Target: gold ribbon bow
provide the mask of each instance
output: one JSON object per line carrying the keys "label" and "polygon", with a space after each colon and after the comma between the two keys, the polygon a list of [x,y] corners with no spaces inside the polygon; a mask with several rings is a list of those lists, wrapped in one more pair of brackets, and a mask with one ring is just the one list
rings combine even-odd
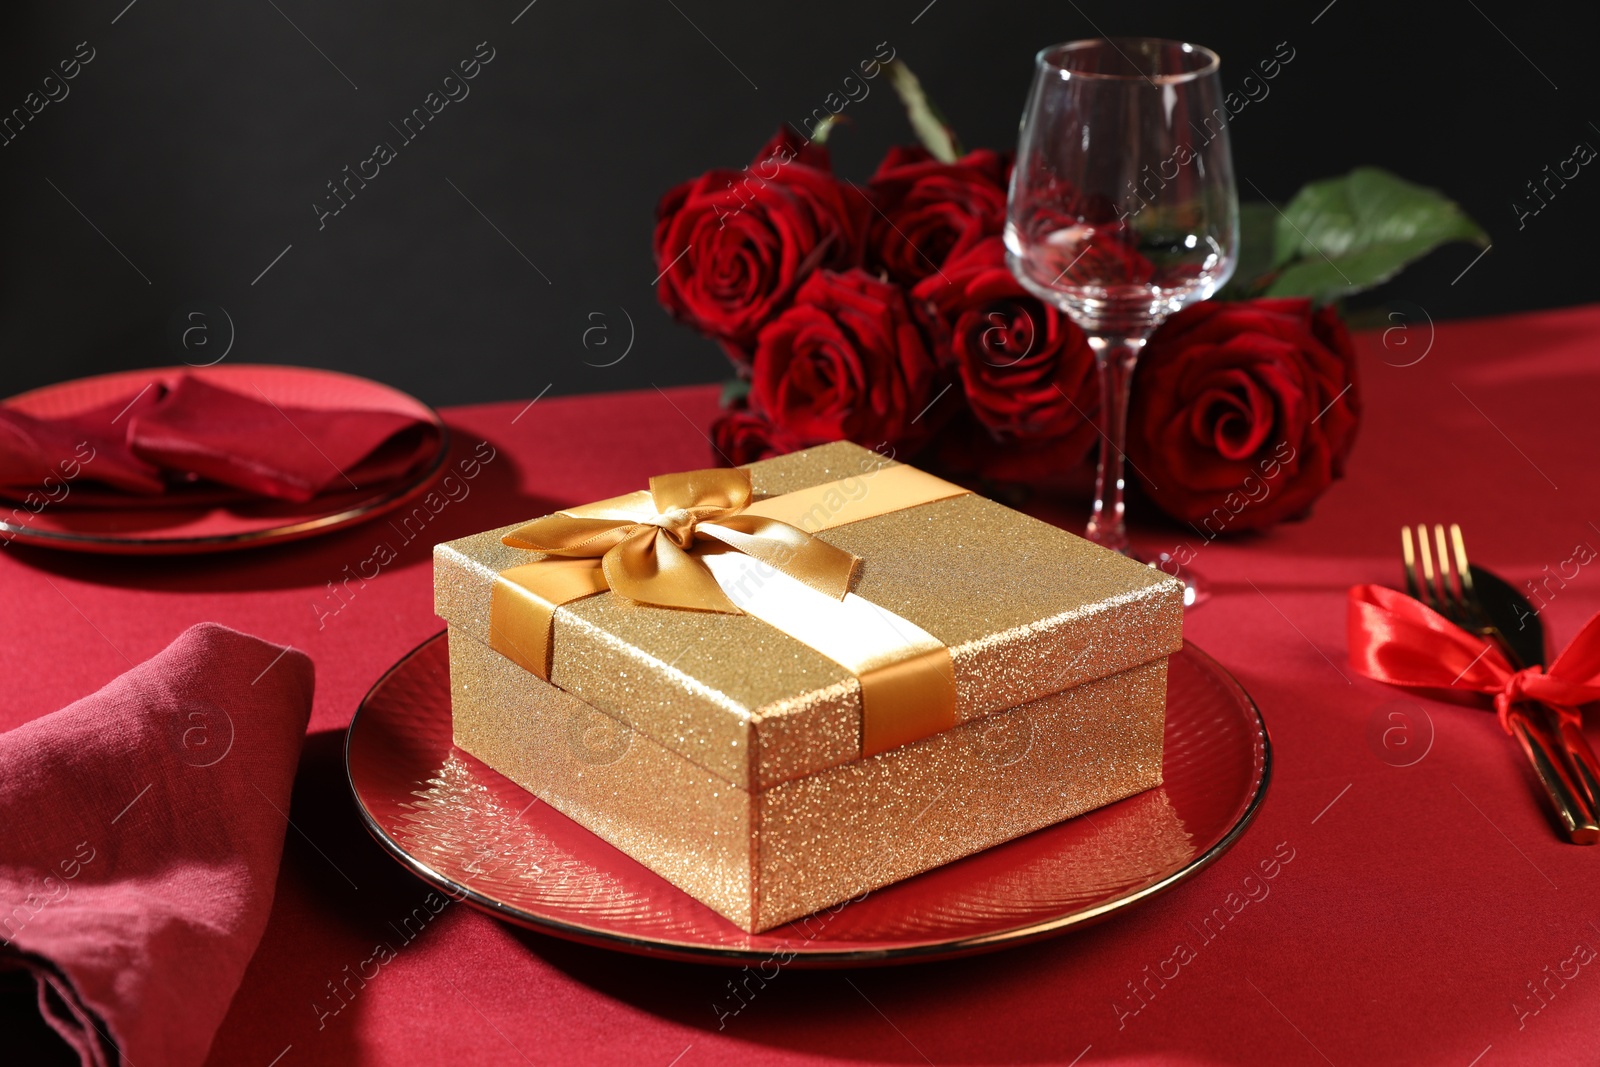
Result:
{"label": "gold ribbon bow", "polygon": [[750,505],[753,492],[749,472],[739,468],[703,470],[652,477],[649,489],[620,499],[558,513],[530,522],[502,538],[504,544],[566,558],[600,558],[606,587],[635,602],[670,608],[742,614],[692,549],[701,537],[737,550],[837,600],[848,592],[859,558],[783,521],[742,513]]}
{"label": "gold ribbon bow", "polygon": [[[920,626],[848,591],[860,559],[802,529],[825,530],[960,495],[968,491],[908,466],[895,465],[754,502],[749,472],[740,468],[695,471],[652,478],[649,490],[570,509],[530,522],[501,538],[509,546],[545,553],[543,558],[499,572],[490,601],[490,647],[540,678],[551,680],[556,611],[564,605],[609,590],[638,603],[669,608],[753,615],[848,669],[862,684],[862,754],[872,755],[950,728],[955,722],[955,687],[950,649]],[[714,570],[743,587],[741,555],[797,583],[785,591],[778,576],[754,583],[760,590],[740,607],[732,601]]]}

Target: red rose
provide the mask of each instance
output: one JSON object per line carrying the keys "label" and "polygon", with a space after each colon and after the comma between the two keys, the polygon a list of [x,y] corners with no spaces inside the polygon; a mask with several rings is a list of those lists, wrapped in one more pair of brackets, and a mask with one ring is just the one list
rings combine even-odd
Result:
{"label": "red rose", "polygon": [[1094,356],[1081,329],[1060,311],[1029,294],[1008,270],[1002,239],[991,236],[945,263],[942,274],[925,278],[913,291],[914,301],[931,317],[938,355],[955,363],[974,416],[994,437],[1005,442],[1053,439],[1061,445],[1052,452],[1070,465],[1080,459],[1097,434],[1091,419],[1098,405],[1098,381]]}
{"label": "red rose", "polygon": [[790,440],[765,416],[746,407],[737,407],[721,411],[711,424],[710,436],[718,457],[731,465],[736,466],[794,451],[802,446]]}
{"label": "red rose", "polygon": [[[1104,286],[1124,284],[1145,285],[1155,277],[1155,265],[1133,246],[1134,231],[1123,223],[1090,224],[1063,219],[1054,229],[1042,229],[1038,237],[1025,244],[1022,266],[1030,278],[1046,290],[1062,286]],[[1174,270],[1168,280],[1175,280],[1178,272]]]}
{"label": "red rose", "polygon": [[757,154],[744,171],[714,170],[669,191],[658,205],[653,247],[660,276],[656,295],[669,313],[722,343],[737,364],[746,364],[757,333],[790,300],[801,281],[816,268],[845,269],[860,262],[869,206],[863,194],[832,176],[826,150],[783,130]]}
{"label": "red rose", "polygon": [[818,271],[802,285],[794,304],[761,332],[755,352],[750,404],[802,447],[846,438],[872,448],[886,442],[899,447],[924,440],[930,427],[921,417],[934,397],[937,370],[898,287],[856,270],[845,273]]}
{"label": "red rose", "polygon": [[1026,273],[1043,288],[1054,288],[1064,283],[1086,286],[1149,283],[1155,275],[1155,265],[1137,250],[1138,235],[1116,203],[1102,194],[1083,195],[1067,181],[1048,175],[1020,190],[1023,198],[1011,216],[1022,236],[1020,243]]}
{"label": "red rose", "polygon": [[1259,528],[1303,514],[1332,481],[1339,478],[1356,433],[1359,411],[1352,341],[1334,309],[1313,310],[1309,299],[1292,298],[1194,304],[1173,316],[1156,333],[1137,367],[1129,423],[1128,454],[1149,495],[1169,514],[1192,523],[1208,539],[1222,532]]}
{"label": "red rose", "polygon": [[937,438],[919,454],[919,462],[956,481],[983,486],[991,495],[1013,486],[1026,491],[1022,499],[1036,492],[1088,497],[1092,489],[1093,465],[1083,462],[1087,444],[1092,444],[1093,423],[1084,424],[1092,439],[1088,442],[1078,435],[1033,440],[1017,439],[999,440],[968,412],[962,412],[940,430]]}
{"label": "red rose", "polygon": [[[1155,274],[1155,265],[1139,252],[1132,242],[1137,238],[1132,228],[1120,223],[1074,224],[1054,232],[1047,240],[1051,268],[1057,262],[1064,263],[1063,268],[1051,276],[1051,287],[1060,282],[1098,286],[1129,284],[1143,285],[1151,282]],[[1163,283],[1174,284],[1178,271],[1172,271]]]}
{"label": "red rose", "polygon": [[1007,165],[1002,155],[990,150],[975,151],[952,164],[939,163],[922,148],[898,147],[891,149],[869,182],[879,210],[872,217],[868,240],[868,264],[908,287],[942,269],[947,259],[986,237],[999,234],[1005,222]]}

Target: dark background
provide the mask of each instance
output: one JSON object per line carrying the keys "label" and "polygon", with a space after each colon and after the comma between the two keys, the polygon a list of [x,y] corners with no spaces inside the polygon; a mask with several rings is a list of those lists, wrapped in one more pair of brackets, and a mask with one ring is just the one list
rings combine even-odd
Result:
{"label": "dark background", "polygon": [[[964,0],[758,4],[689,0],[317,4],[306,0],[97,0],[82,5],[7,4],[0,15],[0,114],[8,113],[84,40],[96,56],[0,153],[0,394],[103,370],[215,359],[232,339],[227,359],[329,366],[379,378],[440,404],[715,380],[727,369],[717,348],[667,319],[654,300],[651,231],[655,201],[671,185],[712,166],[741,166],[782,121],[800,122],[885,41],[916,71],[969,146],[1011,147],[1035,49],[1056,41],[1106,33],[1178,36],[1217,48],[1228,88],[1287,41],[1295,57],[1233,123],[1240,187],[1282,202],[1303,182],[1371,162],[1451,194],[1492,233],[1493,249],[1463,276],[1478,250],[1461,244],[1439,251],[1375,297],[1435,319],[1595,301],[1600,289],[1586,253],[1600,230],[1600,161],[1591,164],[1520,230],[1512,201],[1583,140],[1597,147],[1591,5],[1472,0],[1419,4],[1357,0],[1214,4],[1093,0],[1003,5]],[[838,171],[862,180],[886,146],[912,137],[882,77],[832,141]],[[495,52],[462,101],[448,105],[409,146],[390,130],[484,40]],[[395,143],[400,155],[321,231],[312,205],[380,140]],[[201,326],[181,348],[178,323]]]}

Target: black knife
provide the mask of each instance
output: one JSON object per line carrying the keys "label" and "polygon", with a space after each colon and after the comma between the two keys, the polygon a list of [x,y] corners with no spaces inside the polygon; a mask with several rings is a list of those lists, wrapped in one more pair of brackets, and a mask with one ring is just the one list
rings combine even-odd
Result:
{"label": "black knife", "polygon": [[1473,584],[1486,614],[1524,666],[1544,665],[1547,657],[1543,621],[1526,597],[1492,572],[1472,564]]}

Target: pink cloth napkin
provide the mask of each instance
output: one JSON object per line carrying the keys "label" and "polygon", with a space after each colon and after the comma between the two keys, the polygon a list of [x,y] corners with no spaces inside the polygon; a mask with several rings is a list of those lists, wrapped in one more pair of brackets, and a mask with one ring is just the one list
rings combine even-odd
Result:
{"label": "pink cloth napkin", "polygon": [[208,622],[186,630],[163,652],[67,707],[0,736],[0,970],[25,968],[36,980],[38,1010],[87,1065],[131,1064],[135,1067],[195,1067],[202,1063],[267,923],[284,838],[291,788],[312,703],[313,669],[308,656]]}

